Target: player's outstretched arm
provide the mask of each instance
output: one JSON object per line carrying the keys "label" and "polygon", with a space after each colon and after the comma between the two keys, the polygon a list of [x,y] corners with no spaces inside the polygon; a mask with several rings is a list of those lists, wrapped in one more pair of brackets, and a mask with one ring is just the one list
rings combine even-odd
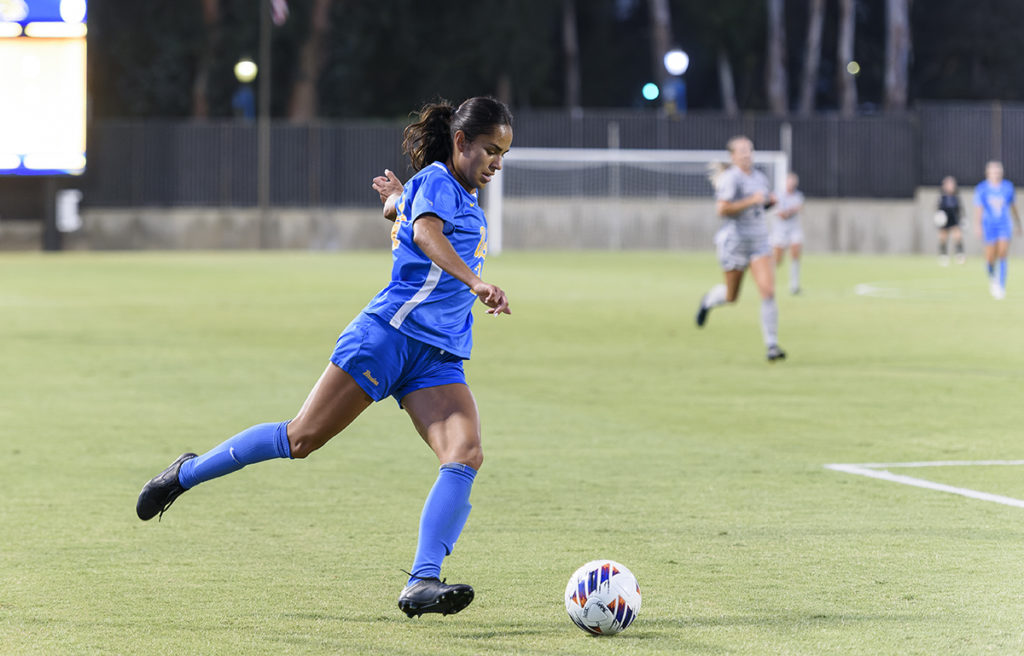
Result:
{"label": "player's outstretched arm", "polygon": [[384,217],[391,221],[395,221],[397,217],[397,211],[396,204],[404,189],[403,184],[391,170],[385,169],[384,175],[375,177],[372,182],[373,189],[377,191],[383,204],[383,211]]}
{"label": "player's outstretched arm", "polygon": [[1018,212],[1017,208],[1015,204],[1011,204],[1010,207],[1016,230],[1016,233],[1019,237],[1022,233],[1022,226],[1020,216]]}
{"label": "player's outstretched arm", "polygon": [[468,286],[488,308],[488,314],[511,314],[507,297],[504,291],[498,287],[485,282],[471,270],[457,253],[443,232],[443,221],[435,215],[426,214],[416,219],[413,225],[413,241],[427,257],[445,271]]}

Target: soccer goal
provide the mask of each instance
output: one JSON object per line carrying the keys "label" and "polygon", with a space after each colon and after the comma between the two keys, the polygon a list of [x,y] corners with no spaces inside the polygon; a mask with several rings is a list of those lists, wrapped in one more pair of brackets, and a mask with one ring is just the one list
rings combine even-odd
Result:
{"label": "soccer goal", "polygon": [[[516,215],[517,210],[574,201],[607,207],[611,204],[628,202],[632,208],[638,204],[687,199],[712,199],[713,189],[708,177],[710,164],[730,162],[729,153],[724,150],[599,149],[553,148],[513,148],[503,159],[503,168],[485,188],[484,205],[490,228],[488,249],[492,253],[502,252],[504,218]],[[755,151],[755,166],[765,172],[777,194],[784,191],[789,165],[786,153],[779,151]]]}

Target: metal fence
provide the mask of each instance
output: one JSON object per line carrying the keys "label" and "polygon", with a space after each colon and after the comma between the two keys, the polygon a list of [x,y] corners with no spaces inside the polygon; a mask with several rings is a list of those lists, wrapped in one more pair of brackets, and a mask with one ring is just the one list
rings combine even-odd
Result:
{"label": "metal fence", "polygon": [[[731,119],[717,114],[691,114],[674,118],[647,111],[519,112],[516,118],[514,147],[721,149],[728,138],[739,133],[749,135],[759,149],[791,151],[791,168],[801,175],[801,185],[807,196],[882,198],[911,197],[919,186],[936,186],[944,175],[954,175],[965,185],[981,180],[986,160],[1003,159],[1009,178],[1024,179],[1024,105],[976,104],[925,104],[906,114],[841,118],[835,115],[783,119],[755,113]],[[87,206],[253,206],[257,204],[257,133],[255,124],[236,122],[105,121],[94,124],[89,131],[89,165],[82,183]],[[400,152],[402,122],[343,121],[296,125],[276,122],[271,131],[271,203],[276,206],[373,206],[379,203],[369,184],[386,167],[408,176],[407,166]]]}

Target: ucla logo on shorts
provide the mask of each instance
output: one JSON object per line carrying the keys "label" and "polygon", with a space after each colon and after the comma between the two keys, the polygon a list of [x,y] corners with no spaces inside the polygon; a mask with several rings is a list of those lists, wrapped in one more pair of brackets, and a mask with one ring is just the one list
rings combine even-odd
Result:
{"label": "ucla logo on shorts", "polygon": [[379,382],[373,376],[371,372],[367,369],[361,374],[366,378],[375,386],[379,386]]}

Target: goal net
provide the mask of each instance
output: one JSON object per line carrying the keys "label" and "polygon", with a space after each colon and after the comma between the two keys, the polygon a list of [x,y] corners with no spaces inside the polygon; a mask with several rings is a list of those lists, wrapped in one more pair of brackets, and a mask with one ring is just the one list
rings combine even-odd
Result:
{"label": "goal net", "polygon": [[[514,148],[504,157],[502,169],[485,188],[484,203],[490,229],[489,250],[493,253],[501,252],[503,225],[506,218],[515,216],[518,209],[575,200],[605,207],[610,203],[627,202],[631,205],[687,199],[711,199],[714,191],[707,174],[712,163],[728,164],[730,160],[727,150],[608,149]],[[755,151],[755,167],[765,172],[777,194],[784,191],[789,159],[782,151]]]}

